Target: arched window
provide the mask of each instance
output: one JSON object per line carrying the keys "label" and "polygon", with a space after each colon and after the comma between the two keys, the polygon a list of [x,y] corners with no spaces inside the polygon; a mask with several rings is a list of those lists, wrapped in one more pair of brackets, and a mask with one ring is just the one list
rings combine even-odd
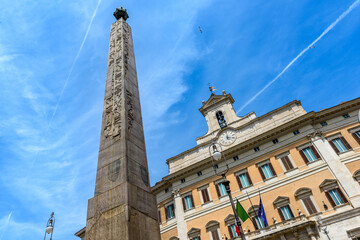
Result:
{"label": "arched window", "polygon": [[319,210],[316,205],[312,196],[312,192],[311,189],[307,188],[299,188],[295,193],[295,197],[296,199],[301,201],[303,207],[306,211],[308,215],[311,215],[317,213]]}
{"label": "arched window", "polygon": [[219,110],[216,114],[216,115],[220,128],[223,128],[227,126],[227,124],[224,116],[222,112],[220,111]]}
{"label": "arched window", "polygon": [[231,239],[233,239],[239,236],[236,229],[235,220],[235,216],[233,214],[229,214],[224,220],[226,225],[228,228],[229,234]]}
{"label": "arched window", "polygon": [[192,240],[201,240],[200,236],[200,232],[201,230],[197,228],[194,228],[194,227],[190,229],[187,234],[188,234],[189,239]]}
{"label": "arched window", "polygon": [[214,220],[210,221],[205,225],[207,233],[208,231],[210,235],[210,239],[213,240],[219,240],[221,239],[220,235],[221,236],[219,229],[219,222],[218,222]]}

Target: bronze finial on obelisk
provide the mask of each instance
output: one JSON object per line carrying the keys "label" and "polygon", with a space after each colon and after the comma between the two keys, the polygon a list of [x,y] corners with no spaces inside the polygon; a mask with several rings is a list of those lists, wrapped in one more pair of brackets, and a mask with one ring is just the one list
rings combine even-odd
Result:
{"label": "bronze finial on obelisk", "polygon": [[125,9],[121,8],[115,11],[114,15],[117,20],[111,27],[107,72],[99,154],[94,197],[88,200],[87,221],[85,231],[85,239],[90,240],[160,240],[160,235],[157,214],[156,200],[150,188],[144,136],[140,103],[136,68],[131,28],[126,22],[128,15]]}

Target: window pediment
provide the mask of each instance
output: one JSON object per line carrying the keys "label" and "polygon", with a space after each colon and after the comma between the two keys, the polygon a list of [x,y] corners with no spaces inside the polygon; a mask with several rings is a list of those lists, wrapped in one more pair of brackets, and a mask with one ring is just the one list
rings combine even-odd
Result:
{"label": "window pediment", "polygon": [[331,190],[338,187],[338,185],[337,180],[333,179],[326,179],[320,184],[319,188],[320,186],[321,191],[326,191]]}
{"label": "window pediment", "polygon": [[179,240],[179,238],[175,236],[174,236],[169,239],[170,240]]}
{"label": "window pediment", "polygon": [[248,214],[252,217],[253,217],[257,215],[258,215],[258,213],[259,205],[255,205],[253,206],[248,209]]}
{"label": "window pediment", "polygon": [[235,221],[235,216],[233,214],[229,214],[224,220],[226,224],[226,225],[233,224]]}
{"label": "window pediment", "polygon": [[274,202],[273,201],[274,206],[278,207],[282,207],[288,205],[289,205],[289,197],[280,196],[276,198]]}
{"label": "window pediment", "polygon": [[310,188],[304,188],[306,187],[302,188],[301,188],[296,191],[294,195],[297,199],[301,199],[309,196],[312,195],[312,192]]}
{"label": "window pediment", "polygon": [[197,228],[194,228],[194,227],[190,229],[187,234],[188,234],[189,238],[191,238],[195,237],[200,236],[200,232],[201,230]]}
{"label": "window pediment", "polygon": [[212,220],[208,222],[205,226],[207,231],[211,231],[216,229],[219,228],[219,222],[215,221],[216,220]]}
{"label": "window pediment", "polygon": [[360,169],[356,171],[353,175],[354,178],[359,182],[360,182]]}

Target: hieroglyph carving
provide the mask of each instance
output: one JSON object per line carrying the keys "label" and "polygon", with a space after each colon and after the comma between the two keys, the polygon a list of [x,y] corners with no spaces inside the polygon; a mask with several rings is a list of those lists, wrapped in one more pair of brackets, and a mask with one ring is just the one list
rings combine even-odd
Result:
{"label": "hieroglyph carving", "polygon": [[[122,106],[124,82],[127,78],[127,74],[129,59],[129,42],[130,32],[129,28],[125,22],[121,19],[114,24],[113,25],[111,31],[109,51],[108,69],[108,73],[113,73],[109,78],[110,79],[111,93],[105,100],[105,115],[104,134],[106,138],[110,137],[114,138],[115,137],[119,138],[121,131],[121,114]],[[129,112],[128,114],[128,123],[129,121]],[[132,102],[131,104],[131,112],[132,110]],[[133,112],[131,117],[133,120]],[[132,123],[128,126],[132,126]]]}

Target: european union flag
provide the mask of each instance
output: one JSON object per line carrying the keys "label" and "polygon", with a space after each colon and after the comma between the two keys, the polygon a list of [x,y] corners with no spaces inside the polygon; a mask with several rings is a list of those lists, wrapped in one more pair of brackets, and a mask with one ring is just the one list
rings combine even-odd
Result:
{"label": "european union flag", "polygon": [[268,225],[268,224],[264,208],[262,203],[261,196],[260,197],[260,201],[259,205],[258,214],[259,218],[261,219],[265,226],[266,228]]}

